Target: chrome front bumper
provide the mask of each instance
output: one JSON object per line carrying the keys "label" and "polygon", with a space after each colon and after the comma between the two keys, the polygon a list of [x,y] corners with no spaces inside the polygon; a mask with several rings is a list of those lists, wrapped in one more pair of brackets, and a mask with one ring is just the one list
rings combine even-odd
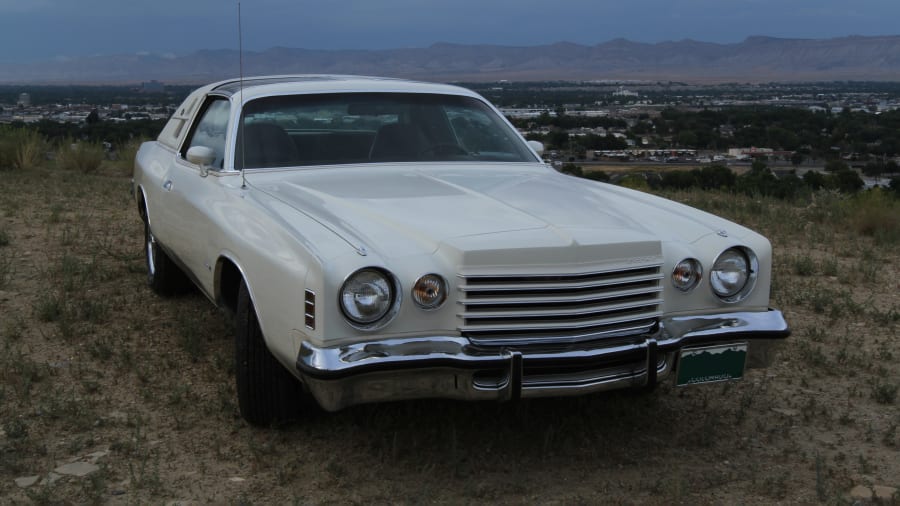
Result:
{"label": "chrome front bumper", "polygon": [[299,353],[296,366],[301,379],[322,407],[330,411],[361,403],[433,397],[467,400],[508,400],[531,397],[577,395],[621,388],[651,386],[674,371],[677,352],[682,348],[709,344],[746,342],[748,346],[747,367],[767,367],[772,360],[775,344],[789,335],[790,331],[780,310],[663,318],[656,331],[645,335],[555,346],[512,348],[473,346],[466,337],[433,336],[363,342],[330,348],[320,348],[304,342]]}

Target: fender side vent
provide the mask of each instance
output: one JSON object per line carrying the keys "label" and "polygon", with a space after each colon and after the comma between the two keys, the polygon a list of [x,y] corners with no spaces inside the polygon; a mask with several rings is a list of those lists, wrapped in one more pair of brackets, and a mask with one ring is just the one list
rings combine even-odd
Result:
{"label": "fender side vent", "polygon": [[304,309],[305,313],[305,325],[308,329],[315,330],[315,292],[307,289],[305,292],[305,305]]}

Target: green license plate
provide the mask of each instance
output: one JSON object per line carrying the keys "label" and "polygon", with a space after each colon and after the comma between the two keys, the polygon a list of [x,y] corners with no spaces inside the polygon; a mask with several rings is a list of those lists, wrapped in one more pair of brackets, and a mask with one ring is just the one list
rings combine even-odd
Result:
{"label": "green license plate", "polygon": [[676,385],[682,386],[742,379],[746,363],[747,347],[746,342],[737,344],[721,345],[687,349],[681,350],[678,361]]}

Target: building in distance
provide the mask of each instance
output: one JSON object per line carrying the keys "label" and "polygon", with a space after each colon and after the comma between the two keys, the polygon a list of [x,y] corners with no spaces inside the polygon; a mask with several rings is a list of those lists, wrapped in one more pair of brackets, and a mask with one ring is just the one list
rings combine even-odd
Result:
{"label": "building in distance", "polygon": [[156,80],[152,80],[148,82],[142,82],[141,87],[141,93],[163,93],[165,90],[164,84],[161,82]]}

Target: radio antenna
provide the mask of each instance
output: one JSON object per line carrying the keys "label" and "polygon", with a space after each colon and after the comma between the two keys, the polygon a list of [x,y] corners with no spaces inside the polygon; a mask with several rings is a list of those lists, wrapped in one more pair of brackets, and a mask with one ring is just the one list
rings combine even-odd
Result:
{"label": "radio antenna", "polygon": [[246,190],[245,164],[244,119],[242,108],[243,108],[243,62],[242,39],[241,8],[241,4],[239,0],[237,3],[238,11],[238,27],[239,49],[239,99],[238,106],[241,113],[239,117],[240,124],[239,127],[241,147],[241,179],[242,183],[241,188]]}

